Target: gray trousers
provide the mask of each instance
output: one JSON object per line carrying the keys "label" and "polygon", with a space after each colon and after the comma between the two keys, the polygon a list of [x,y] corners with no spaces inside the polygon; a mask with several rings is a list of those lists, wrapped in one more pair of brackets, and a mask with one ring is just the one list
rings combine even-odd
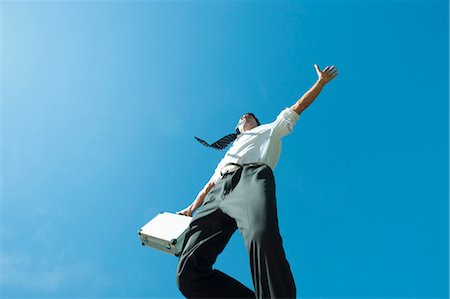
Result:
{"label": "gray trousers", "polygon": [[[296,289],[294,279],[282,245],[282,239],[279,232],[275,192],[275,183],[273,173],[269,166],[260,163],[245,164],[238,169],[224,176],[218,181],[205,198],[203,205],[192,219],[179,260],[177,270],[177,286],[185,297],[190,298],[296,298]],[[233,278],[212,267],[217,257],[223,250],[237,228],[242,234],[249,257],[252,278],[255,291],[254,292]]]}

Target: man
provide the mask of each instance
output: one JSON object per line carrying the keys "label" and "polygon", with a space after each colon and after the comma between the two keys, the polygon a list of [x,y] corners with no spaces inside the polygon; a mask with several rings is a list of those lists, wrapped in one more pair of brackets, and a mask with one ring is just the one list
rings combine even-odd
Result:
{"label": "man", "polygon": [[[282,245],[282,240],[279,232],[273,171],[278,161],[281,150],[281,138],[291,132],[300,115],[316,98],[324,86],[337,76],[337,68],[327,66],[323,71],[315,64],[318,79],[312,87],[292,106],[283,110],[273,123],[260,125],[258,120],[252,113],[247,113],[242,116],[236,128],[236,134],[230,134],[211,145],[197,138],[202,144],[219,149],[225,148],[230,142],[235,141],[218,165],[210,180],[199,193],[190,206],[176,213],[191,216],[198,207],[203,206],[192,219],[179,260],[177,271],[177,286],[186,298],[296,298],[296,289],[294,279]],[[223,250],[237,227],[242,234],[250,260],[251,273],[255,291],[251,290],[233,278],[212,267],[217,257]]]}

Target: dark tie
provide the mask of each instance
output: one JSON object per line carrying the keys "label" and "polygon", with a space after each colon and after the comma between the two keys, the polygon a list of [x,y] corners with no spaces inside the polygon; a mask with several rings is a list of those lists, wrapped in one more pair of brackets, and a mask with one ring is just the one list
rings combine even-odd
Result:
{"label": "dark tie", "polygon": [[232,142],[236,139],[239,133],[239,131],[237,128],[236,133],[229,134],[223,137],[215,142],[211,144],[209,144],[205,141],[197,137],[195,137],[195,139],[205,146],[216,149],[217,150],[221,150],[225,148]]}

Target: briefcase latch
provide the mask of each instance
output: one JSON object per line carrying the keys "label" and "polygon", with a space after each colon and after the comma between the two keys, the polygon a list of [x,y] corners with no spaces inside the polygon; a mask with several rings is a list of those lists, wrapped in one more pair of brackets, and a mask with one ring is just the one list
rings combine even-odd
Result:
{"label": "briefcase latch", "polygon": [[177,243],[177,239],[173,238],[173,240],[172,238],[166,247],[168,248],[166,249],[170,249]]}

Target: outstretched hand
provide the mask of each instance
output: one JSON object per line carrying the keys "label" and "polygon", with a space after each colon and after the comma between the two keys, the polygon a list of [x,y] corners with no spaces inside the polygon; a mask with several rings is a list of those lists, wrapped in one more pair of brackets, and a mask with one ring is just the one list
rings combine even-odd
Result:
{"label": "outstretched hand", "polygon": [[316,70],[318,76],[318,80],[326,84],[336,77],[338,75],[338,71],[339,70],[335,69],[334,65],[330,67],[328,66],[327,65],[323,71],[322,72],[317,64],[314,64],[314,66]]}

